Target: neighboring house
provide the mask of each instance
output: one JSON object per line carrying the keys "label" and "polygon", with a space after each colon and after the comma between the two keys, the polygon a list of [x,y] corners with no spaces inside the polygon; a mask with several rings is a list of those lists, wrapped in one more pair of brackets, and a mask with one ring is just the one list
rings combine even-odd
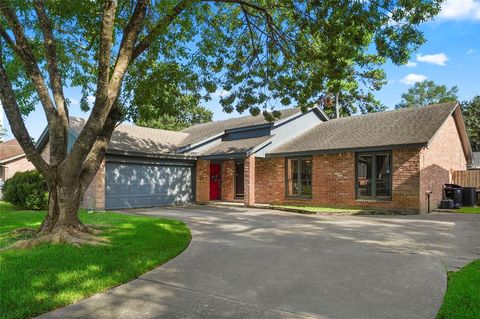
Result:
{"label": "neighboring house", "polygon": [[28,161],[21,147],[16,139],[14,139],[1,143],[0,144],[0,180],[4,181],[8,179],[13,176],[16,172],[23,171],[31,170],[35,169],[32,163]]}
{"label": "neighboring house", "polygon": [[[251,206],[260,203],[287,203],[305,205],[361,206],[413,213],[425,212],[427,208],[427,192],[431,192],[432,207],[437,206],[442,197],[442,185],[451,181],[452,170],[464,170],[472,160],[472,153],[459,106],[455,102],[424,107],[396,110],[330,120],[320,109],[314,108],[305,113],[296,108],[281,111],[281,117],[272,123],[266,122],[262,116],[254,117],[250,116],[196,125],[179,132],[145,128],[122,124],[114,131],[104,163],[84,196],[84,207],[102,209],[179,204],[191,202],[204,203],[215,200],[231,201],[237,200]],[[74,140],[85,123],[83,119],[71,118],[71,135]],[[48,154],[46,130],[38,145],[44,154]]]}
{"label": "neighboring house", "polygon": [[469,166],[468,164],[468,169],[480,169],[480,152],[473,152],[473,159],[471,164]]}

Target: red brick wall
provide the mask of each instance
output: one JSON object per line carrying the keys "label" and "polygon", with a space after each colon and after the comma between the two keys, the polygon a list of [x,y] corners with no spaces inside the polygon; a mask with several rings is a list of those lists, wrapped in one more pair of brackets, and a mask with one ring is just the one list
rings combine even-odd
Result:
{"label": "red brick wall", "polygon": [[196,186],[195,184],[196,192],[196,203],[201,204],[205,204],[209,202],[210,194],[210,161],[198,159],[196,163]]}
{"label": "red brick wall", "polygon": [[252,155],[245,158],[244,169],[245,178],[244,185],[244,201],[245,205],[250,206],[254,205],[256,202],[256,158],[254,155]]}
{"label": "red brick wall", "polygon": [[351,205],[351,201],[355,199],[355,189],[354,178],[355,172],[354,153],[341,153],[341,154],[317,156],[313,157],[312,170],[313,170],[312,183],[312,201],[318,203],[330,205]]}
{"label": "red brick wall", "polygon": [[221,194],[222,200],[227,200],[225,201],[233,200],[235,195],[234,185],[235,179],[235,160],[226,160],[221,163]]}
{"label": "red brick wall", "polygon": [[285,193],[285,158],[256,158],[256,203],[287,203],[309,205],[356,206],[418,212],[419,206],[419,149],[406,149],[404,150],[393,150],[392,155],[393,168],[392,195],[392,200],[387,202],[381,201],[361,201],[355,199],[355,153],[347,153],[313,156],[312,199],[302,199],[286,198]]}
{"label": "red brick wall", "polygon": [[466,170],[466,160],[454,118],[451,115],[448,120],[442,126],[428,146],[422,149],[420,157],[420,165],[421,169],[420,176],[420,188],[421,208],[422,212],[426,212],[428,204],[426,191],[432,191],[431,198],[431,208],[433,209],[438,207],[442,198],[443,188],[443,184],[451,182],[452,170]]}
{"label": "red brick wall", "polygon": [[276,157],[274,158],[256,158],[255,167],[256,177],[255,192],[256,196],[255,198],[257,203],[272,203],[283,202],[285,197],[285,159],[280,157]]}

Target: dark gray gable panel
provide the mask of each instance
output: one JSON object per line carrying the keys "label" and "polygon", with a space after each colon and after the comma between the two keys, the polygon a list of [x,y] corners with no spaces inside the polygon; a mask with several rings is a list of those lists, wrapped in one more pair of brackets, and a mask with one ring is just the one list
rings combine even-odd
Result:
{"label": "dark gray gable panel", "polygon": [[269,125],[268,127],[254,128],[253,127],[247,130],[236,131],[230,132],[227,131],[223,137],[222,138],[223,141],[227,141],[244,139],[260,137],[265,136],[269,136],[271,133],[271,129]]}

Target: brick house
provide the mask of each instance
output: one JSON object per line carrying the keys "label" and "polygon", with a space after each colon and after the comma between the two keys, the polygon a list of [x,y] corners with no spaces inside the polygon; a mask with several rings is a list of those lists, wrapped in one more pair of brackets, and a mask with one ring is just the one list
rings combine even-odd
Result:
{"label": "brick house", "polygon": [[16,139],[14,139],[1,143],[0,144],[0,180],[5,181],[11,177],[17,172],[26,171],[36,169],[33,165],[27,158],[21,147]]}
{"label": "brick house", "polygon": [[[382,112],[330,120],[318,107],[303,113],[297,108],[283,110],[279,119],[267,123],[262,116],[256,117],[249,116],[196,125],[179,132],[145,128],[122,124],[114,131],[105,161],[84,197],[84,207],[102,209],[180,204],[192,202],[203,204],[216,200],[229,201],[242,201],[249,206],[262,203],[289,203],[293,204],[366,207],[413,213],[426,212],[428,191],[432,207],[437,206],[442,198],[442,185],[451,181],[452,170],[465,170],[472,161],[472,153],[458,103],[444,103],[423,107]],[[71,118],[72,143],[83,126],[84,119]],[[45,133],[39,143],[45,155],[49,153]]]}

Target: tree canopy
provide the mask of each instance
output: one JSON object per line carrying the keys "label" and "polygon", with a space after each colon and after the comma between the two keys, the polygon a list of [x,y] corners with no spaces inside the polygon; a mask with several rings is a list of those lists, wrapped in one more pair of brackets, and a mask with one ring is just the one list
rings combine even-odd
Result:
{"label": "tree canopy", "polygon": [[198,91],[201,89],[199,84],[195,77],[179,70],[178,64],[170,63],[153,63],[146,72],[132,68],[128,74],[125,81],[124,98],[129,104],[127,117],[131,119],[135,124],[141,126],[172,130],[180,130],[193,125],[212,121],[213,112],[201,105],[202,99],[201,95]]}
{"label": "tree canopy", "polygon": [[[177,64],[177,73],[191,75],[190,84],[185,86],[185,92],[199,93],[201,88],[207,101],[216,90],[228,92],[220,101],[225,111],[250,111],[253,115],[283,105],[299,105],[306,108],[322,101],[327,94],[340,92],[344,113],[349,114],[358,110],[365,112],[382,109],[371,93],[385,84],[385,75],[380,66],[388,59],[399,65],[407,62],[410,53],[424,42],[423,35],[417,28],[420,23],[428,20],[439,12],[439,1],[416,0],[407,2],[389,1],[281,1],[267,0],[245,1],[153,1],[147,6],[139,37],[139,44],[124,82],[141,80],[150,72],[152,64],[159,61],[168,65]],[[109,1],[73,2],[66,6],[60,1],[46,1],[46,12],[51,15],[57,50],[58,68],[65,83],[83,88],[83,109],[89,108],[85,102],[88,95],[95,95],[98,71],[96,67],[101,41],[100,29],[103,4]],[[25,114],[36,106],[35,89],[10,46],[3,45],[5,64],[14,82],[16,97]],[[46,63],[46,58],[42,44],[44,39],[29,1],[18,1],[16,7],[20,25],[28,29],[30,42],[38,63]],[[112,57],[118,55],[124,29],[128,24],[135,7],[135,1],[118,1],[113,36]],[[127,99],[133,94],[123,94],[123,107],[139,106]]]}
{"label": "tree canopy", "polygon": [[480,152],[480,95],[477,95],[469,101],[465,101],[461,103],[462,111],[465,123],[467,129],[467,133],[469,137],[472,149],[475,152]]}
{"label": "tree canopy", "polygon": [[[440,10],[440,0],[343,0],[135,0],[70,1],[22,0],[15,1],[0,0],[0,98],[13,132],[29,159],[46,178],[49,188],[49,209],[40,231],[44,236],[36,241],[62,241],[80,243],[92,241],[91,229],[78,220],[77,211],[84,193],[104,159],[108,144],[116,124],[127,116],[142,115],[140,104],[155,107],[154,103],[139,103],[133,90],[141,89],[135,83],[158,73],[168,72],[161,66],[172,66],[173,77],[179,86],[171,91],[179,90],[187,97],[209,100],[216,91],[228,92],[219,99],[224,111],[248,111],[253,115],[263,114],[269,121],[278,115],[274,107],[291,105],[306,109],[324,101],[331,94],[348,92],[356,101],[365,96],[369,100],[373,91],[381,87],[386,78],[380,66],[388,60],[396,64],[406,64],[411,53],[426,41],[418,25],[433,18]],[[50,156],[47,162],[36,149],[23,122],[22,114],[27,114],[37,106],[44,108],[49,127]],[[90,110],[89,118],[71,149],[67,149],[70,104],[64,93],[64,87],[82,87],[81,108]],[[164,113],[146,109],[147,118]],[[95,98],[92,107],[87,102],[91,95]],[[168,95],[161,102],[172,100]]]}
{"label": "tree canopy", "polygon": [[400,108],[413,107],[424,106],[432,104],[454,101],[458,101],[458,90],[457,86],[454,86],[449,89],[444,85],[439,85],[432,81],[429,80],[416,83],[410,88],[409,88],[407,92],[402,94],[402,99],[400,103],[395,106],[396,109]]}

